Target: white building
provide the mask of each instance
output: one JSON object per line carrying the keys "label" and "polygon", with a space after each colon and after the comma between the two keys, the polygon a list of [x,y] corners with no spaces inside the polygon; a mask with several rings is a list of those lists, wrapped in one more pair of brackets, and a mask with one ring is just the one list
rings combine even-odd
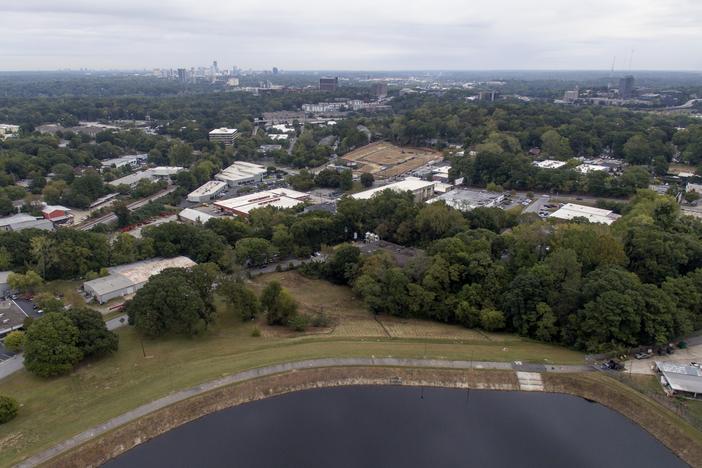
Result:
{"label": "white building", "polygon": [[190,208],[186,208],[178,213],[178,219],[182,222],[197,224],[204,224],[211,219],[218,217],[211,214],[195,209]]}
{"label": "white building", "polygon": [[188,201],[196,203],[202,203],[213,199],[225,190],[228,186],[226,182],[220,181],[209,181],[204,184],[186,196]]}
{"label": "white building", "polygon": [[581,173],[586,174],[590,172],[599,171],[609,171],[610,169],[609,167],[601,165],[595,164],[582,164],[578,166],[577,165],[576,170]]}
{"label": "white building", "polygon": [[665,361],[655,361],[656,369],[660,375],[660,381],[666,393],[670,395],[678,395],[691,398],[700,398],[702,395],[702,369],[691,365]]}
{"label": "white building", "polygon": [[697,192],[698,194],[702,195],[702,184],[688,183],[687,182],[685,189],[686,192]]}
{"label": "white building", "polygon": [[371,198],[376,194],[386,190],[391,190],[397,192],[403,192],[410,191],[414,196],[416,201],[426,201],[434,195],[434,187],[436,183],[435,181],[426,181],[413,177],[408,177],[401,181],[378,187],[351,195],[351,197],[355,199],[366,200]]}
{"label": "white building", "polygon": [[286,141],[289,139],[289,135],[287,134],[269,134],[267,135],[271,140],[278,141]]}
{"label": "white building", "polygon": [[136,167],[140,165],[145,163],[148,158],[148,154],[144,153],[142,154],[128,155],[115,158],[108,159],[101,161],[101,165],[103,169],[113,167],[118,168],[126,166]]}
{"label": "white building", "polygon": [[577,218],[586,218],[592,223],[611,224],[621,217],[610,210],[595,208],[587,206],[568,203],[550,215],[550,217],[566,220],[571,220]]}
{"label": "white building", "polygon": [[3,139],[7,137],[13,136],[19,132],[21,126],[9,124],[0,124],[0,139]]}
{"label": "white building", "polygon": [[127,185],[131,187],[137,186],[138,182],[144,179],[152,180],[165,179],[170,179],[170,176],[176,174],[181,171],[186,170],[182,167],[161,166],[134,173],[112,181],[107,184],[112,186]]}
{"label": "white building", "polygon": [[433,203],[443,201],[449,206],[460,211],[467,212],[479,207],[498,207],[505,197],[503,193],[482,190],[456,189],[445,193],[429,200],[427,203]]}
{"label": "white building", "polygon": [[180,256],[172,258],[157,258],[110,268],[108,276],[84,282],[83,290],[98,302],[102,304],[114,298],[124,296],[135,292],[146,284],[150,277],[155,275],[168,268],[189,268],[197,264],[187,257]]}
{"label": "white building", "polygon": [[532,164],[535,166],[544,169],[557,169],[562,167],[566,165],[567,163],[563,161],[553,160],[544,160],[542,161],[536,161]]}
{"label": "white building", "polygon": [[283,209],[293,208],[303,203],[309,199],[309,194],[288,189],[273,189],[254,193],[230,199],[215,202],[214,206],[226,212],[239,216],[247,216],[251,210],[264,207],[270,206]]}
{"label": "white building", "polygon": [[215,176],[215,179],[225,182],[231,187],[235,187],[241,185],[262,182],[263,176],[267,173],[267,169],[263,166],[256,164],[241,161],[237,161],[228,167]]}
{"label": "white building", "polygon": [[219,142],[225,145],[232,145],[237,137],[238,139],[238,134],[237,129],[232,129],[223,127],[221,128],[215,129],[209,132],[209,140],[215,143]]}

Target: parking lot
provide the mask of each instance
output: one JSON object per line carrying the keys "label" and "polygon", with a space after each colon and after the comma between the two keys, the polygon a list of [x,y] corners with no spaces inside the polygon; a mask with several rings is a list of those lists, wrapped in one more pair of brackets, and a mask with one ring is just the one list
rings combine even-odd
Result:
{"label": "parking lot", "polygon": [[654,374],[654,369],[655,361],[672,362],[689,365],[692,362],[702,362],[702,343],[690,343],[686,349],[675,349],[674,354],[665,354],[660,356],[654,353],[650,358],[644,359],[630,359],[624,363],[625,371],[637,374]]}

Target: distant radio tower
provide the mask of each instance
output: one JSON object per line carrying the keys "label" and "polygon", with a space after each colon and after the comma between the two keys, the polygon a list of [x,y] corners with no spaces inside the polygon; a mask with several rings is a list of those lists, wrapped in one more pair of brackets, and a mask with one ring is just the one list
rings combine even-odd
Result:
{"label": "distant radio tower", "polygon": [[608,86],[608,90],[611,90],[613,86],[612,80],[613,80],[614,71],[616,59],[616,56],[614,56],[612,62],[611,69],[609,77]]}

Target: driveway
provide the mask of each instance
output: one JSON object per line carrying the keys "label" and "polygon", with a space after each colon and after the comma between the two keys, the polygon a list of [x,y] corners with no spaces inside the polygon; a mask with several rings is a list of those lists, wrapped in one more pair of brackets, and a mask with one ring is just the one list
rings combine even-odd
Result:
{"label": "driveway", "polygon": [[670,355],[666,354],[661,356],[654,354],[651,358],[639,360],[633,359],[624,362],[626,371],[631,373],[653,375],[654,371],[655,361],[670,362],[689,365],[691,361],[702,362],[702,343],[698,344],[691,343],[688,339],[688,348],[684,349],[676,349],[674,354]]}

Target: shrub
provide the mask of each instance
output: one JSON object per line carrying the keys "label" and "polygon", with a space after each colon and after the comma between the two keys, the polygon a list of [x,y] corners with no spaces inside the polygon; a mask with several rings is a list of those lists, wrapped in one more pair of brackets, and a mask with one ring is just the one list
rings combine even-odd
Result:
{"label": "shrub", "polygon": [[305,330],[309,323],[309,319],[306,315],[298,314],[288,319],[288,325],[295,331],[301,332]]}
{"label": "shrub", "polygon": [[319,312],[314,315],[311,320],[311,325],[314,327],[321,328],[329,326],[330,320],[328,316],[328,315],[323,312]]}
{"label": "shrub", "polygon": [[7,350],[14,353],[21,352],[24,346],[25,338],[24,332],[20,331],[13,331],[6,336],[4,340],[4,345]]}
{"label": "shrub", "polygon": [[0,425],[8,422],[15,418],[18,412],[19,406],[16,400],[10,397],[6,396],[0,395]]}
{"label": "shrub", "polygon": [[261,332],[259,328],[257,327],[256,327],[252,330],[251,335],[253,337],[259,337],[261,336]]}

